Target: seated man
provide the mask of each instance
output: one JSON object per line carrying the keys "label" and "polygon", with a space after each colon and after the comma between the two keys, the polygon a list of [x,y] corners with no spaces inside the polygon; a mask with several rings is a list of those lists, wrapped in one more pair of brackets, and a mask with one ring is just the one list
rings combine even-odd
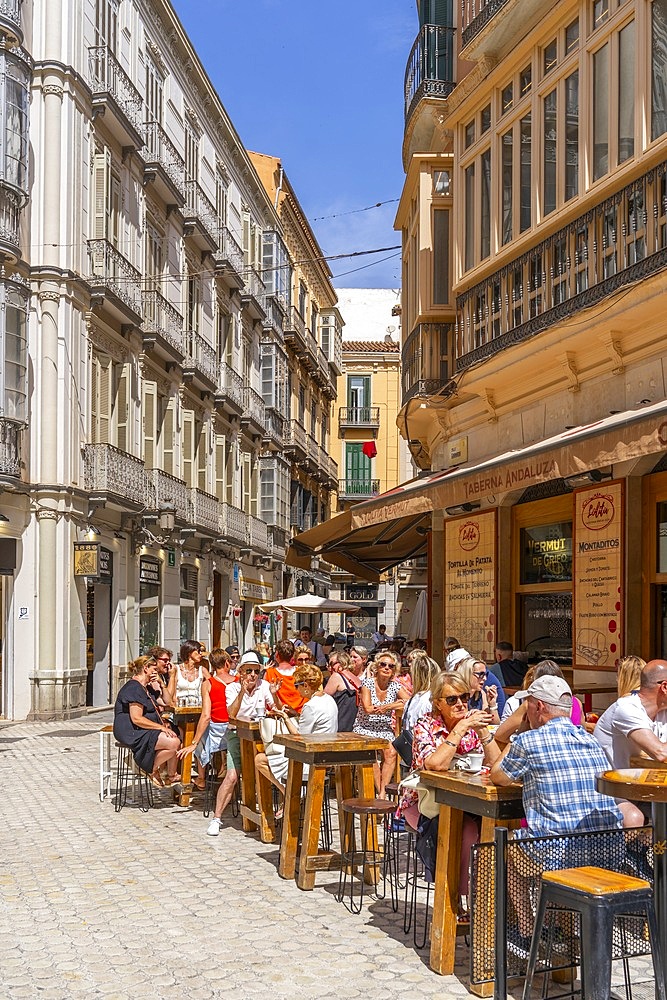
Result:
{"label": "seated man", "polygon": [[383,643],[392,641],[392,637],[386,633],[386,625],[381,624],[376,631],[373,632],[372,639],[375,646],[379,646]]}
{"label": "seated man", "polygon": [[506,641],[498,641],[495,647],[495,664],[490,667],[491,672],[496,673],[504,687],[522,687],[525,674],[528,666],[527,662],[522,661],[514,658],[513,644]]}
{"label": "seated man", "polygon": [[605,752],[614,769],[630,768],[630,757],[642,752],[658,761],[667,761],[667,663],[663,660],[652,660],[641,670],[639,690],[618,699],[602,715],[595,727],[594,735]]}
{"label": "seated man", "polygon": [[[515,833],[516,837],[535,837],[615,829],[621,827],[623,817],[613,798],[600,794],[596,787],[596,775],[608,767],[605,755],[595,738],[571,721],[572,693],[565,679],[545,674],[533,682],[527,690],[526,709],[530,730],[517,735],[491,769],[490,778],[495,785],[505,786],[517,781],[523,783],[523,801],[527,826]],[[518,937],[509,943],[524,954],[530,946],[533,918],[530,901],[528,880],[535,878],[547,867],[560,867],[553,843],[549,849],[549,862],[543,861],[535,845],[526,845],[525,854],[511,853],[507,864],[514,869],[508,886],[518,919]],[[567,867],[568,838],[561,841],[563,867]]]}

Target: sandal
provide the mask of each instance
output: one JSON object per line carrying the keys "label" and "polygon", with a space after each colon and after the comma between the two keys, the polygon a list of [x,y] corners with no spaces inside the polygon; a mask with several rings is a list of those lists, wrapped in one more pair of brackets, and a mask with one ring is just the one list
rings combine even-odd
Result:
{"label": "sandal", "polygon": [[165,783],[161,776],[158,772],[154,772],[149,775],[149,778],[153,786],[157,788],[165,788]]}
{"label": "sandal", "polygon": [[470,924],[470,913],[461,907],[459,907],[457,914],[457,924]]}
{"label": "sandal", "polygon": [[281,806],[281,808],[276,809],[274,813],[274,817],[275,821],[279,821],[283,819],[284,810]]}

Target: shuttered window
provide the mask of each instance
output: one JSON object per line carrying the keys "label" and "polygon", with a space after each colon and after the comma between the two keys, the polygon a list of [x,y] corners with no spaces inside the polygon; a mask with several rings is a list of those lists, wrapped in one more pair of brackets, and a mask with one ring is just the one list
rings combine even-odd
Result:
{"label": "shuttered window", "polygon": [[215,484],[215,495],[221,503],[227,500],[226,494],[225,457],[225,439],[224,435],[215,435],[214,458]]}
{"label": "shuttered window", "polygon": [[207,422],[203,422],[199,425],[197,449],[197,486],[201,491],[208,492],[209,439],[208,434],[209,426]]}
{"label": "shuttered window", "polygon": [[162,398],[161,402],[162,414],[160,441],[160,447],[163,471],[171,475],[175,475],[175,459],[174,448],[175,426],[175,399],[172,397],[168,399]]}
{"label": "shuttered window", "polygon": [[113,362],[109,357],[102,355],[93,355],[91,373],[91,439],[92,443],[111,444],[113,383]]}
{"label": "shuttered window", "polygon": [[187,410],[183,410],[182,415],[182,466],[183,472],[182,477],[188,486],[193,486],[194,453],[195,447],[194,439],[195,431],[194,427],[195,420],[193,411]]}
{"label": "shuttered window", "polygon": [[130,391],[131,387],[130,378],[131,373],[129,364],[115,366],[116,385],[115,398],[115,425],[116,447],[125,452],[130,452]]}
{"label": "shuttered window", "polygon": [[157,387],[155,383],[146,381],[143,385],[142,409],[143,413],[143,456],[146,469],[152,469],[156,467],[156,442],[158,417],[157,410]]}

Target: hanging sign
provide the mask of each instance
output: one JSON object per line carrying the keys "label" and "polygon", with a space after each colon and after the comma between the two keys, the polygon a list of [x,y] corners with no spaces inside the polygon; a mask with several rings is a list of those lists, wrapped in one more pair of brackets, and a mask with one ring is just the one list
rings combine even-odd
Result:
{"label": "hanging sign", "polygon": [[160,586],[160,565],[159,561],[143,558],[140,561],[139,579],[141,584],[147,584]]}
{"label": "hanging sign", "polygon": [[113,572],[113,553],[108,549],[95,542],[74,542],[74,576],[85,577],[93,582],[104,583],[111,583]]}

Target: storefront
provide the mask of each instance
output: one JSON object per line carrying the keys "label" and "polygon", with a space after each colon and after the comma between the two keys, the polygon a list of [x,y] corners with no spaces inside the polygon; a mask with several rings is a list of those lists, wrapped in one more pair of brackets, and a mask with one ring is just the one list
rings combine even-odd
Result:
{"label": "storefront", "polygon": [[642,632],[648,637],[648,646],[653,657],[667,658],[667,470],[646,478],[644,482],[643,511],[645,524],[643,562],[645,569],[644,578],[643,613]]}
{"label": "storefront", "polygon": [[160,644],[161,640],[160,630],[161,610],[161,562],[156,558],[141,556],[139,566],[139,650],[142,655],[154,645]]}
{"label": "storefront", "polygon": [[84,588],[86,647],[86,706],[102,706],[111,703],[113,682],[112,669],[113,555],[109,549],[97,542],[76,542],[74,546],[74,576],[80,580]]}

